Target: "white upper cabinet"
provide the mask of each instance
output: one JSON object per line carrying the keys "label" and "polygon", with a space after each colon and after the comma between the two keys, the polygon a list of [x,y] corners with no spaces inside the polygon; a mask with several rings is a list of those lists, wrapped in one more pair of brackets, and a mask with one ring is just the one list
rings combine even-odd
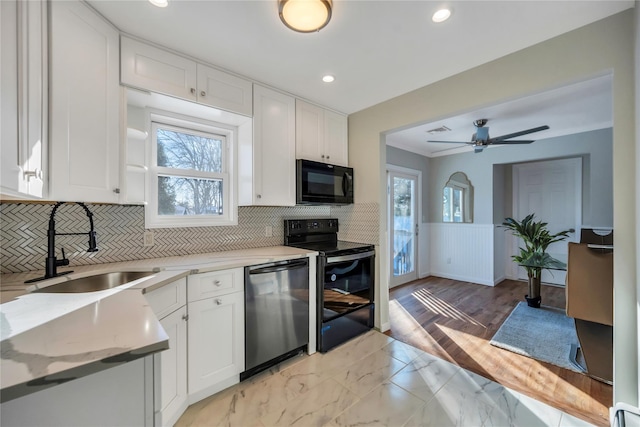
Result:
{"label": "white upper cabinet", "polygon": [[348,166],[347,123],[347,117],[315,105],[296,99],[296,158],[335,164],[344,166]]}
{"label": "white upper cabinet", "polygon": [[0,109],[1,173],[1,193],[8,196],[24,198],[40,198],[44,196],[46,175],[48,90],[47,55],[47,1],[22,1],[8,0],[0,2],[0,41],[2,45],[0,67],[0,91],[2,95],[2,105]]}
{"label": "white upper cabinet", "polygon": [[252,87],[251,82],[164,50],[126,37],[121,37],[121,79],[123,84],[155,92],[173,96],[248,116],[252,116]]}
{"label": "white upper cabinet", "polygon": [[198,64],[197,69],[198,93],[198,102],[204,104],[229,111],[236,112],[248,116],[252,116],[252,83],[248,81],[213,68]]}
{"label": "white upper cabinet", "polygon": [[61,200],[119,203],[119,140],[120,136],[119,89],[119,35],[116,29],[83,2],[49,2],[51,9],[51,84],[50,115],[51,119],[50,136],[50,199]]}
{"label": "white upper cabinet", "polygon": [[124,84],[193,101],[197,100],[196,90],[197,82],[197,64],[193,61],[155,47],[121,36],[121,79]]}
{"label": "white upper cabinet", "polygon": [[254,85],[254,121],[253,143],[249,145],[243,144],[239,147],[240,177],[240,205],[281,206],[295,206],[295,98],[258,85]]}

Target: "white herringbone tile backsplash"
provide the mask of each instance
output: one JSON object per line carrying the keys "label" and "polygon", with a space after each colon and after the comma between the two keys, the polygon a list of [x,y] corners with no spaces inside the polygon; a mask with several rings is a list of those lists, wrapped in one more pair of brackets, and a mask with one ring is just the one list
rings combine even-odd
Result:
{"label": "white herringbone tile backsplash", "polygon": [[[144,207],[129,205],[89,205],[93,215],[100,251],[87,254],[88,236],[59,236],[56,240],[57,251],[64,248],[71,265],[85,265],[150,258],[281,245],[283,241],[283,219],[337,217],[340,222],[340,238],[344,240],[376,244],[378,240],[378,206],[374,203],[338,207],[316,206],[276,207],[239,207],[237,226],[153,229],[155,244],[150,247],[143,247],[144,219]],[[0,208],[0,260],[2,273],[23,272],[43,269],[46,256],[48,219],[53,205],[49,204],[1,203]],[[60,207],[56,215],[56,229],[57,233],[89,231],[88,221],[82,208],[73,204],[67,204]],[[266,226],[272,227],[273,237],[265,237]]]}

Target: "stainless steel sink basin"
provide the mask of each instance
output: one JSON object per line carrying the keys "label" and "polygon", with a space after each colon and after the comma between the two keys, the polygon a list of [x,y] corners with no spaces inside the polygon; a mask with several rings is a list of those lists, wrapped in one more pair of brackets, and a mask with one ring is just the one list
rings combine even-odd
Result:
{"label": "stainless steel sink basin", "polygon": [[33,290],[32,292],[47,293],[79,293],[100,291],[110,289],[154,274],[154,272],[110,272],[81,278],[73,279],[60,283]]}

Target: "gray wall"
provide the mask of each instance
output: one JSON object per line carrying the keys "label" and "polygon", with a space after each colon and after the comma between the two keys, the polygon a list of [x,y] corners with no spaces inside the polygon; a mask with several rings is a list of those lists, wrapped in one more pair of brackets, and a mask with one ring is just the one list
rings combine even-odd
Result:
{"label": "gray wall", "polygon": [[537,141],[531,145],[507,146],[487,149],[477,154],[472,152],[434,158],[430,159],[429,178],[431,201],[429,205],[429,222],[441,222],[439,201],[434,195],[438,194],[451,174],[457,171],[466,173],[474,187],[474,222],[480,224],[501,223],[503,218],[511,214],[511,165],[524,162],[576,157],[583,157],[583,196],[582,207],[583,225],[613,227],[613,167],[612,128],[600,130]]}
{"label": "gray wall", "polygon": [[425,156],[390,146],[386,146],[387,164],[418,170],[422,172],[422,222],[429,222],[428,207],[430,196],[428,181],[429,177],[429,165],[430,159]]}

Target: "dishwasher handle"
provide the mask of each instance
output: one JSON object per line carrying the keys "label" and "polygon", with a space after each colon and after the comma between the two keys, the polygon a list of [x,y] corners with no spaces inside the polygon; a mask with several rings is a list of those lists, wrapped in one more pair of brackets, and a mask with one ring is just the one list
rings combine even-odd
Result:
{"label": "dishwasher handle", "polygon": [[272,264],[262,267],[255,268],[249,270],[249,274],[252,275],[262,274],[293,270],[308,267],[308,262],[305,258],[305,260],[300,260],[277,264]]}

